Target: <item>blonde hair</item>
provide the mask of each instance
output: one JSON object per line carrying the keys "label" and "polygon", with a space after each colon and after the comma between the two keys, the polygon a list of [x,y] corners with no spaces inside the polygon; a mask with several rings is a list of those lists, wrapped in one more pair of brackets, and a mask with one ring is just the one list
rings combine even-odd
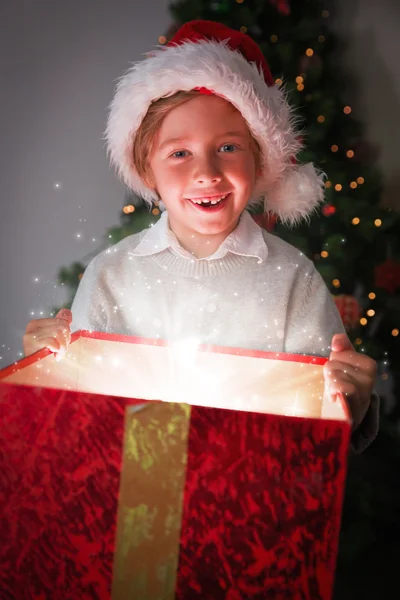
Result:
{"label": "blonde hair", "polygon": [[[150,106],[136,133],[133,144],[133,163],[140,177],[144,180],[147,185],[153,185],[153,176],[149,164],[149,160],[157,133],[165,116],[173,109],[181,105],[195,97],[202,94],[194,89],[190,91],[179,91],[171,96],[163,97],[153,102]],[[249,130],[252,148],[255,156],[257,170],[261,165],[261,150],[257,141]],[[235,110],[238,109],[232,105]]]}

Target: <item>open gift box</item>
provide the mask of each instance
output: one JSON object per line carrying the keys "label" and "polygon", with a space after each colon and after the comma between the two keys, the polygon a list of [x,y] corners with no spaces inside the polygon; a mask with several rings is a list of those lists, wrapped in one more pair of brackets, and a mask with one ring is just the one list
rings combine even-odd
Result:
{"label": "open gift box", "polygon": [[75,600],[98,599],[127,600],[220,599],[329,600],[332,595],[351,428],[350,418],[343,397],[334,402],[324,396],[323,365],[327,359],[215,347],[198,347],[194,339],[168,345],[164,342],[99,333],[75,332],[67,353],[60,359],[45,349],[0,371],[0,534],[2,539],[0,581],[5,599]]}

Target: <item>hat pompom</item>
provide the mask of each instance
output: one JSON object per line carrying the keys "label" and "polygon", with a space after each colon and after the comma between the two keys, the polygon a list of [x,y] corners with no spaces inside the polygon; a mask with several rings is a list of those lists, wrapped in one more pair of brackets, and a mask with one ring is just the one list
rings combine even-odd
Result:
{"label": "hat pompom", "polygon": [[281,178],[277,180],[264,197],[264,206],[266,211],[271,211],[276,214],[284,224],[294,226],[304,219],[307,219],[318,207],[323,202],[324,198],[325,185],[324,184],[325,174],[317,170],[311,162],[303,165],[294,165],[285,170]]}

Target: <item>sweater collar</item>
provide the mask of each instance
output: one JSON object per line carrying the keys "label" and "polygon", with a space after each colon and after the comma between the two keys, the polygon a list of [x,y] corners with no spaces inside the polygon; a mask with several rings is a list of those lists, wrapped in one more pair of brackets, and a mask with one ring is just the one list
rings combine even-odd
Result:
{"label": "sweater collar", "polygon": [[261,229],[255,222],[246,209],[242,214],[238,224],[234,231],[227,237],[214,254],[205,258],[197,259],[180,245],[175,235],[169,227],[167,211],[164,211],[157,223],[149,228],[136,247],[131,253],[135,256],[148,256],[160,253],[167,249],[171,249],[174,253],[183,258],[193,260],[205,261],[220,259],[230,253],[241,256],[257,258],[259,263],[265,261],[268,255],[268,250]]}

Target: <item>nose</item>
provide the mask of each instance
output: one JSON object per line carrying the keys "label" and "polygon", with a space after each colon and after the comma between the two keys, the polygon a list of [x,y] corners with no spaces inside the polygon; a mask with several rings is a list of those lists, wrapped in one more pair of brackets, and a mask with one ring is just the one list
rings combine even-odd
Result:
{"label": "nose", "polygon": [[206,185],[215,184],[219,183],[222,179],[222,174],[215,161],[209,159],[205,159],[198,162],[195,169],[194,175],[194,179],[197,184],[202,185]]}

